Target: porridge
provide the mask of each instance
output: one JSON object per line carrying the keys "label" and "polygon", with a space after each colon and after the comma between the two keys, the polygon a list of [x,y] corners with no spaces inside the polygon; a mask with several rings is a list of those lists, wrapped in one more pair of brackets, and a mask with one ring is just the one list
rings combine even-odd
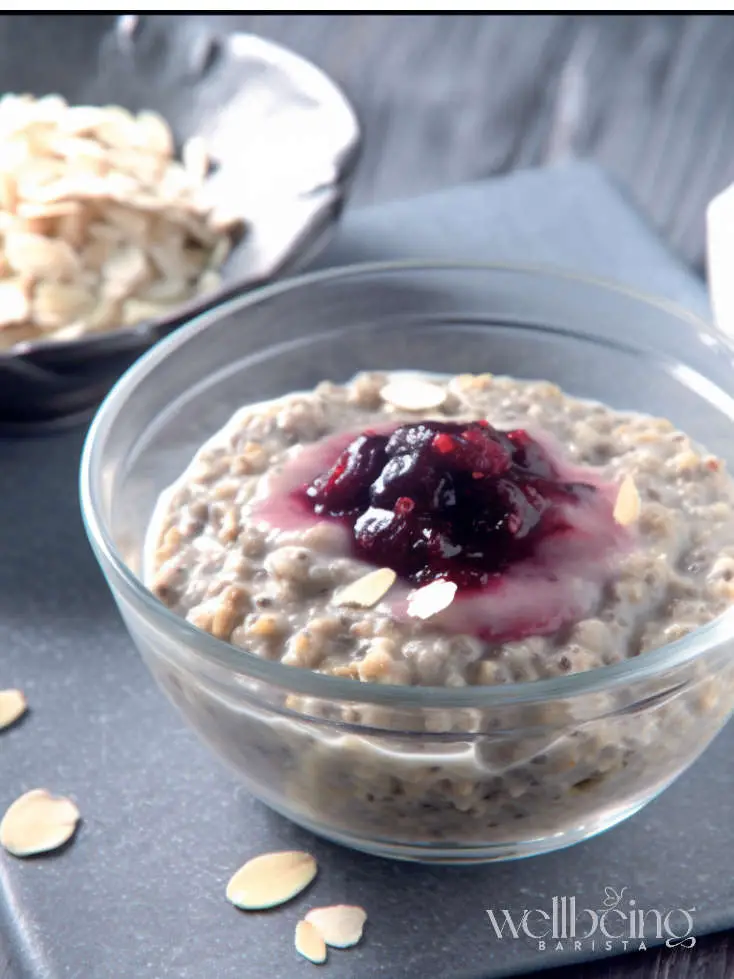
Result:
{"label": "porridge", "polygon": [[[230,759],[235,751],[279,773],[276,789],[308,821],[336,826],[342,833],[420,842],[505,840],[555,832],[591,812],[648,797],[699,751],[701,736],[685,741],[691,726],[715,733],[731,703],[731,677],[694,671],[685,690],[651,693],[644,708],[629,709],[621,694],[599,694],[588,717],[571,702],[508,708],[398,709],[359,703],[361,683],[456,688],[492,686],[566,676],[634,658],[683,636],[727,610],[734,596],[734,484],[722,465],[669,422],[568,397],[552,384],[485,375],[434,376],[364,373],[343,386],[325,382],[314,390],[243,408],[200,449],[182,477],[161,496],[149,530],[145,558],[145,582],[163,603],[197,627],[265,659],[355,681],[355,703],[286,696],[280,717],[250,714],[186,688],[173,697]],[[628,519],[619,517],[620,487],[626,487]],[[428,747],[418,736],[429,731],[442,735]]]}

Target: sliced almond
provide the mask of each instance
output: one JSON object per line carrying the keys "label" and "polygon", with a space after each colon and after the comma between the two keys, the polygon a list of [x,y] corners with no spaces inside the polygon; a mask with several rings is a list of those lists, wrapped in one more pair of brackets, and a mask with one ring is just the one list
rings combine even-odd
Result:
{"label": "sliced almond", "polygon": [[53,239],[35,234],[17,232],[8,234],[5,239],[5,253],[11,267],[19,274],[58,280],[73,275],[79,267],[78,258],[71,247],[64,241]]}
{"label": "sliced almond", "polygon": [[142,111],[137,114],[136,120],[139,137],[139,143],[154,154],[164,157],[173,157],[174,143],[172,134],[167,122],[160,114],[150,111]]}
{"label": "sliced almond", "polygon": [[11,174],[0,172],[0,209],[11,213],[15,211],[17,199],[17,188],[15,178]]}
{"label": "sliced almond", "polygon": [[202,274],[197,284],[197,293],[201,295],[205,295],[214,291],[220,288],[222,284],[222,278],[220,274],[210,268]]}
{"label": "sliced almond", "polygon": [[76,805],[68,798],[54,796],[44,789],[35,789],[26,793],[11,804],[0,823],[0,844],[13,855],[22,857],[55,850],[71,839],[80,818],[80,813]]}
{"label": "sliced almond", "polygon": [[295,931],[295,945],[297,952],[314,964],[321,964],[325,962],[327,957],[327,948],[324,939],[315,926],[307,920],[302,920],[297,923]]}
{"label": "sliced almond", "polygon": [[68,325],[81,317],[92,308],[96,298],[86,289],[73,283],[46,281],[38,284],[34,293],[32,305],[34,322],[43,329],[56,329]]}
{"label": "sliced almond", "polygon": [[183,148],[183,162],[174,160],[174,139],[168,123],[155,112],[143,111],[135,115],[121,106],[68,106],[61,97],[7,96],[0,100],[0,349],[41,337],[61,339],[134,324],[166,313],[170,308],[220,286],[215,270],[227,259],[241,218],[233,217],[233,226],[215,227],[205,179],[211,163],[203,140],[196,136]]}
{"label": "sliced almond", "polygon": [[383,400],[396,408],[409,411],[423,411],[437,408],[446,400],[446,390],[438,385],[415,378],[404,378],[391,381],[382,388],[380,393]]}
{"label": "sliced almond", "polygon": [[343,904],[312,909],[305,915],[305,921],[314,925],[327,945],[338,948],[346,948],[356,945],[361,939],[367,915],[362,907]]}
{"label": "sliced almond", "polygon": [[121,320],[122,325],[127,326],[134,326],[145,321],[156,319],[160,317],[166,312],[168,307],[164,304],[156,303],[129,297],[122,305]]}
{"label": "sliced almond", "polygon": [[363,608],[370,608],[377,604],[395,583],[397,575],[391,568],[381,568],[367,574],[341,589],[333,597],[332,603],[339,606],[355,606]]}
{"label": "sliced almond", "polygon": [[306,888],[313,880],[317,873],[317,864],[314,856],[302,851],[283,851],[263,854],[248,861],[231,878],[227,886],[226,895],[229,901],[239,908],[247,910],[267,909],[287,902]]}
{"label": "sliced almond", "polygon": [[182,149],[182,160],[185,169],[193,181],[198,184],[203,182],[209,170],[209,157],[204,139],[199,136],[194,136],[187,140]]}
{"label": "sliced almond", "polygon": [[420,588],[411,595],[408,601],[408,614],[412,617],[427,619],[435,615],[449,607],[455,598],[457,587],[456,583],[441,579]]}
{"label": "sliced almond", "polygon": [[614,520],[622,526],[628,526],[636,522],[640,516],[641,508],[640,496],[632,476],[626,475],[620,486],[614,508],[613,515]]}
{"label": "sliced almond", "polygon": [[132,295],[136,290],[150,279],[151,275],[150,265],[145,253],[141,248],[134,246],[127,246],[115,251],[105,263],[102,270],[104,280],[103,293],[104,297],[111,300],[124,299]]}
{"label": "sliced almond", "polygon": [[0,281],[0,328],[25,321],[28,317],[30,312],[30,305],[24,280],[20,278],[13,278]]}
{"label": "sliced almond", "polygon": [[5,690],[0,690],[0,731],[8,727],[15,723],[27,710],[27,702],[23,693],[18,689],[7,689]]}

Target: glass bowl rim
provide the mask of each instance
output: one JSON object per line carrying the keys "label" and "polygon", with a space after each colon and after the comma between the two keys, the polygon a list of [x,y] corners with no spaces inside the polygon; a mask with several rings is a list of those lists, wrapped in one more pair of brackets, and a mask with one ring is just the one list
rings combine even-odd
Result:
{"label": "glass bowl rim", "polygon": [[[393,707],[482,708],[541,703],[618,690],[626,684],[656,679],[663,673],[688,664],[734,634],[734,606],[681,639],[620,662],[560,677],[487,686],[445,687],[363,683],[263,659],[197,628],[159,602],[121,557],[100,514],[98,480],[102,448],[109,432],[137,385],[163,361],[216,320],[289,292],[317,284],[378,274],[412,272],[447,272],[502,273],[521,276],[539,276],[562,282],[582,284],[656,308],[731,347],[727,337],[691,311],[673,301],[600,277],[578,273],[546,264],[449,262],[417,260],[357,263],[303,274],[274,283],[224,302],[200,314],[155,345],[124,372],[102,402],[85,437],[80,466],[80,502],[85,529],[98,560],[106,559],[124,588],[131,592],[150,619],[157,620],[167,636],[181,642],[189,652],[235,675],[244,675],[278,688],[322,699],[388,705]],[[119,586],[117,582],[109,581],[113,594]]]}

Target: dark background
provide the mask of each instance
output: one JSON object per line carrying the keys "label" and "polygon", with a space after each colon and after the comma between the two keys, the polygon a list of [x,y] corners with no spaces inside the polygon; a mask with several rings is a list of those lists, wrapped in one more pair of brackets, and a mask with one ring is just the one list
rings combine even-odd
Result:
{"label": "dark background", "polygon": [[[575,156],[591,157],[601,163],[672,248],[700,274],[705,266],[704,212],[708,199],[734,179],[734,19],[726,15],[242,15],[207,15],[198,18],[218,28],[238,27],[283,43],[316,62],[343,86],[357,108],[365,130],[365,149],[351,198],[353,206],[411,195],[520,168],[556,162]],[[693,950],[653,951],[544,974],[550,979],[721,979],[734,975],[734,940],[727,934],[701,939]],[[74,15],[33,15],[35,31],[41,18],[46,32],[67,46],[70,59],[81,34],[73,29]],[[29,15],[0,16],[0,50],[21,49]],[[84,15],[104,29],[110,16]],[[34,78],[43,76],[43,65],[27,65]]]}

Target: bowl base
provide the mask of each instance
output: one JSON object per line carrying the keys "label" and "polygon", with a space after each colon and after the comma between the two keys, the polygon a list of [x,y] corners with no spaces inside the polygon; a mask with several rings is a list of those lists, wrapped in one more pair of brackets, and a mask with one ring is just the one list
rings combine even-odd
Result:
{"label": "bowl base", "polygon": [[426,864],[449,865],[469,865],[517,860],[561,850],[598,835],[636,814],[653,798],[647,797],[626,807],[615,808],[575,829],[523,841],[491,843],[476,845],[413,844],[366,838],[323,827],[300,814],[296,815],[268,800],[265,804],[283,817],[320,837],[343,846],[379,857]]}

